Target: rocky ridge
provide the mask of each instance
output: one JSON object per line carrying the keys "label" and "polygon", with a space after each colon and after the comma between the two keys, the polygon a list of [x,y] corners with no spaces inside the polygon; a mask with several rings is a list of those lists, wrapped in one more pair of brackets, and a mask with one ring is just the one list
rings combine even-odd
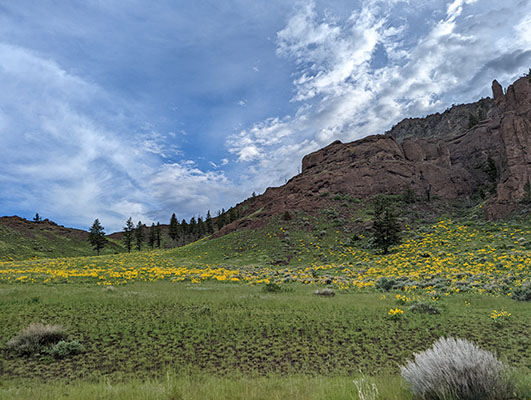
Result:
{"label": "rocky ridge", "polygon": [[[522,77],[509,86],[506,93],[496,80],[492,83],[493,98],[486,98],[471,104],[455,106],[441,114],[434,114],[425,118],[405,119],[383,135],[374,135],[349,143],[335,142],[302,158],[302,172],[280,187],[268,188],[263,195],[251,198],[236,206],[245,210],[246,215],[252,214],[264,218],[291,210],[302,210],[311,213],[320,208],[324,195],[338,193],[360,199],[370,198],[379,193],[399,194],[412,189],[419,198],[469,199],[480,191],[489,191],[493,193],[485,209],[487,218],[496,219],[506,217],[517,208],[520,200],[524,198],[531,182],[531,78]],[[220,234],[249,225],[249,221],[244,218],[222,229]],[[468,128],[470,114],[476,116],[477,124]]]}

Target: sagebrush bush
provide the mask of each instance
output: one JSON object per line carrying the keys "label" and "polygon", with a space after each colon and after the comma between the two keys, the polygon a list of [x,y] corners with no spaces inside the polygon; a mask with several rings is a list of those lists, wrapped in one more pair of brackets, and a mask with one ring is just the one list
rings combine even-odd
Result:
{"label": "sagebrush bush", "polygon": [[531,301],[531,282],[525,282],[521,287],[514,289],[513,293],[512,298],[519,301]]}
{"label": "sagebrush bush", "polygon": [[318,296],[335,296],[335,293],[333,289],[328,288],[324,288],[322,289],[318,289],[314,291],[314,294]]}
{"label": "sagebrush bush", "polygon": [[56,344],[51,347],[48,351],[48,353],[57,359],[61,359],[66,357],[72,355],[80,354],[85,352],[85,348],[82,344],[75,340],[66,342],[68,341],[61,340]]}
{"label": "sagebrush bush", "polygon": [[409,383],[411,391],[416,398],[427,400],[499,400],[511,398],[514,390],[514,384],[511,380],[504,365],[491,353],[481,349],[474,344],[465,340],[452,338],[440,338],[431,348],[415,355],[414,361],[409,361],[406,365],[401,367],[402,377]]}
{"label": "sagebrush bush", "polygon": [[16,336],[7,342],[6,347],[7,350],[18,355],[29,355],[38,353],[50,346],[57,343],[62,340],[66,339],[66,334],[63,327],[59,325],[51,325],[39,323],[33,323],[24,329]]}
{"label": "sagebrush bush", "polygon": [[437,305],[430,303],[420,302],[416,302],[409,307],[409,310],[414,312],[421,313],[425,313],[434,315],[436,314],[440,314],[441,311]]}

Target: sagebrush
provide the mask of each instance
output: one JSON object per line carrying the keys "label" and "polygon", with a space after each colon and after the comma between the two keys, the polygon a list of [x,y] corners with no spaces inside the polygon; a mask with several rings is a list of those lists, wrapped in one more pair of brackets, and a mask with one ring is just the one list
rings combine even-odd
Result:
{"label": "sagebrush", "polygon": [[6,347],[8,351],[18,355],[29,355],[41,352],[44,349],[61,341],[66,339],[66,333],[64,329],[61,325],[52,325],[40,323],[33,323],[24,329],[16,336],[7,342]]}
{"label": "sagebrush", "polygon": [[416,398],[427,400],[498,400],[511,398],[514,391],[514,384],[511,380],[506,368],[492,353],[484,350],[472,343],[465,340],[452,338],[440,338],[431,348],[415,355],[414,361],[409,361],[406,365],[401,367],[402,377],[409,383],[411,391]]}

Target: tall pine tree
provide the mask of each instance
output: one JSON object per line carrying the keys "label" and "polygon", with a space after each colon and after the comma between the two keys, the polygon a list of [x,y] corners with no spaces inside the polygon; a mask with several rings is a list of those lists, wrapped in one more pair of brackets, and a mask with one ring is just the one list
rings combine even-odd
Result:
{"label": "tall pine tree", "polygon": [[161,227],[159,222],[157,222],[156,228],[155,233],[156,231],[156,242],[157,248],[160,248],[161,244]]}
{"label": "tall pine tree", "polygon": [[207,213],[205,224],[206,233],[208,234],[212,234],[214,231],[210,210],[208,210]]}
{"label": "tall pine tree", "polygon": [[149,245],[153,250],[156,242],[156,228],[154,223],[152,223],[149,233]]}
{"label": "tall pine tree", "polygon": [[138,251],[141,251],[143,242],[144,240],[144,232],[143,227],[141,221],[139,221],[136,227],[135,232],[136,246]]}
{"label": "tall pine tree", "polygon": [[104,229],[101,225],[98,219],[96,219],[91,227],[89,231],[89,241],[93,247],[94,250],[96,250],[98,255],[100,255],[100,250],[104,248],[104,247],[107,242],[105,235]]}
{"label": "tall pine tree", "polygon": [[123,229],[124,229],[122,240],[127,249],[128,253],[130,253],[132,246],[135,227],[131,217],[126,221],[126,224]]}
{"label": "tall pine tree", "polygon": [[177,241],[179,234],[179,224],[177,219],[175,213],[173,213],[170,220],[169,229],[169,235],[172,240]]}

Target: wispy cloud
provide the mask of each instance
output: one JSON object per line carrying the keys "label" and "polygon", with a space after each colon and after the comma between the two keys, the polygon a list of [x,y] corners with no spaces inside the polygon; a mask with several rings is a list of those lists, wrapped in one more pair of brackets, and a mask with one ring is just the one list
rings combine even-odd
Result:
{"label": "wispy cloud", "polygon": [[453,103],[471,101],[489,93],[490,81],[495,78],[507,83],[523,72],[531,61],[531,41],[529,15],[520,11],[530,7],[529,0],[496,1],[454,0],[441,8],[440,2],[416,2],[413,8],[408,0],[366,0],[346,18],[339,18],[326,13],[320,14],[314,1],[301,2],[285,27],[277,33],[277,55],[293,62],[296,71],[293,81],[294,93],[292,101],[300,105],[296,114],[272,117],[229,138],[227,144],[232,152],[238,155],[240,162],[253,164],[252,170],[267,185],[280,184],[285,177],[295,173],[304,154],[336,139],[351,141],[371,134],[382,133],[404,117],[421,116],[444,109]]}

